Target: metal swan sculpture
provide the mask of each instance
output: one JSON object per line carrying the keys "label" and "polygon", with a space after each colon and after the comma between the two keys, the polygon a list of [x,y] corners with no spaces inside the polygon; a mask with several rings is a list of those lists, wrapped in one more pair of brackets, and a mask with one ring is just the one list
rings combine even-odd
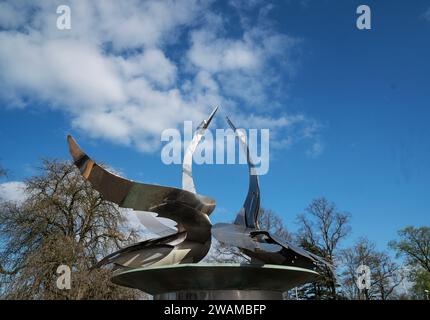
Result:
{"label": "metal swan sculpture", "polygon": [[[130,208],[134,210],[142,224],[153,233],[158,234],[158,238],[146,240],[121,249],[107,256],[97,263],[94,267],[98,267],[108,264],[114,264],[115,269],[122,268],[132,268],[183,263],[194,263],[199,261],[208,253],[211,243],[211,223],[208,216],[213,212],[216,204],[215,200],[196,193],[191,171],[192,165],[192,155],[217,110],[216,107],[207,120],[203,121],[185,153],[183,165],[183,189],[137,182],[123,178],[108,171],[93,160],[82,150],[71,136],[67,137],[69,148],[75,164],[79,169],[81,173],[92,185],[94,189],[101,193],[104,199],[112,202],[123,208]],[[176,230],[166,226],[150,213],[156,213],[158,217],[167,218],[176,222]]]}
{"label": "metal swan sculpture", "polygon": [[[140,183],[125,179],[110,172],[99,165],[86,154],[82,150],[71,136],[68,136],[69,149],[75,164],[80,170],[82,174],[105,199],[125,208],[133,209],[142,224],[158,237],[137,243],[119,250],[102,259],[94,267],[98,267],[108,264],[113,264],[115,269],[122,269],[198,262],[205,257],[210,248],[212,235],[220,242],[240,249],[243,253],[251,258],[251,264],[276,264],[310,269],[325,268],[332,270],[331,265],[319,257],[259,227],[260,199],[259,179],[247,145],[245,134],[236,128],[230,119],[226,117],[227,122],[234,132],[247,156],[249,175],[249,188],[244,204],[233,223],[219,223],[212,226],[209,216],[215,208],[215,200],[196,193],[192,172],[193,154],[215,114],[219,108],[215,108],[207,119],[200,124],[184,155],[182,178],[182,188],[171,187]],[[176,222],[176,230],[160,222],[158,218],[167,218]]]}
{"label": "metal swan sculpture", "polygon": [[249,186],[247,195],[243,206],[237,215],[233,224],[229,223],[219,223],[214,225],[212,229],[212,233],[217,240],[226,245],[236,247],[246,255],[250,257],[252,263],[263,264],[276,264],[300,267],[311,269],[326,267],[331,270],[331,265],[316,255],[280,238],[266,230],[261,230],[258,222],[260,210],[260,194],[259,181],[255,166],[250,156],[249,148],[243,131],[237,129],[229,118],[226,117],[227,122],[235,133],[247,157],[249,176]]}

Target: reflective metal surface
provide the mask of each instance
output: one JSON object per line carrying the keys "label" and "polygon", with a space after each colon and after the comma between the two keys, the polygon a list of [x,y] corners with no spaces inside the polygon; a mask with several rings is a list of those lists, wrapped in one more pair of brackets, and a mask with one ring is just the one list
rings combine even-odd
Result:
{"label": "reflective metal surface", "polygon": [[193,193],[196,193],[195,187],[192,174],[192,167],[193,155],[197,147],[210,123],[218,109],[218,107],[216,107],[209,116],[207,120],[202,121],[202,123],[198,126],[197,131],[194,136],[192,141],[189,144],[185,152],[183,161],[182,184],[182,189],[189,191]]}
{"label": "reflective metal surface", "polygon": [[[92,185],[98,191],[103,195],[104,199],[115,203],[124,208],[130,208],[137,211],[138,217],[142,224],[152,232],[161,236],[160,238],[147,240],[122,249],[109,255],[100,261],[95,267],[99,267],[105,264],[112,263],[117,267],[132,268],[153,265],[160,265],[196,262],[200,261],[208,252],[211,242],[211,223],[208,216],[215,209],[215,200],[196,193],[191,172],[192,154],[205,132],[217,109],[217,107],[207,120],[203,121],[198,131],[186,152],[186,157],[184,161],[183,186],[189,190],[136,182],[121,177],[110,172],[98,164],[83,151],[72,137],[68,136],[69,149],[75,164],[80,170],[82,174]],[[176,222],[176,230],[166,227],[150,214],[150,212],[156,213],[158,217],[167,218]]]}
{"label": "reflective metal surface", "polygon": [[226,118],[227,122],[232,129],[235,133],[238,138],[243,149],[246,154],[249,172],[249,186],[247,196],[244,203],[242,208],[236,218],[235,223],[239,225],[244,225],[249,228],[258,228],[258,218],[260,207],[260,192],[258,176],[253,162],[251,158],[248,145],[246,141],[246,137],[243,131],[237,129],[232,122],[227,116]]}
{"label": "reflective metal surface", "polygon": [[[248,192],[242,207],[233,223],[219,223],[212,226],[208,216],[212,213],[215,207],[215,200],[197,193],[192,174],[193,154],[206,131],[218,108],[215,108],[207,119],[202,122],[184,154],[182,176],[182,189],[178,188],[137,182],[115,175],[99,165],[80,148],[72,137],[68,136],[69,149],[75,164],[80,170],[82,174],[105,199],[125,208],[129,208],[133,210],[142,224],[154,234],[156,238],[140,242],[121,249],[102,259],[94,267],[100,267],[106,264],[113,264],[115,272],[112,281],[117,284],[140,289],[164,299],[177,298],[230,298],[246,297],[260,299],[280,297],[280,293],[296,286],[316,279],[318,273],[314,271],[318,267],[332,267],[321,258],[260,228],[258,221],[260,210],[260,192],[259,181],[246,139],[246,133],[236,128],[230,119],[226,118],[229,125],[234,131],[247,156],[249,179]],[[220,264],[216,265],[196,265],[209,251],[212,234],[219,241],[227,245],[239,248],[243,253],[251,258],[251,264],[243,265]],[[165,218],[174,221],[176,225],[167,225],[159,218]]]}
{"label": "reflective metal surface", "polygon": [[281,293],[300,285],[317,279],[318,273],[308,269],[288,266],[272,265],[257,265],[243,264],[223,263],[212,264],[200,263],[198,264],[180,264],[172,266],[149,267],[130,270],[120,270],[114,273],[112,280],[115,284],[138,289],[153,295],[158,295],[167,294],[164,299],[173,294],[178,293],[186,294],[187,292],[191,294],[206,292],[213,292],[217,290],[222,290],[230,295],[229,297],[233,299],[236,294],[236,300],[250,291],[273,292]]}
{"label": "reflective metal surface", "polygon": [[236,128],[230,119],[226,117],[227,122],[234,131],[244,150],[247,156],[249,172],[249,186],[247,195],[244,203],[233,224],[223,223],[219,223],[213,226],[212,231],[215,238],[219,241],[227,245],[238,247],[243,253],[252,258],[252,263],[264,263],[277,264],[302,267],[312,269],[317,269],[317,267],[327,267],[331,269],[331,266],[321,258],[301,248],[274,235],[267,231],[260,229],[258,221],[260,208],[260,192],[258,176],[256,172],[254,164],[250,156],[249,148],[244,133]]}

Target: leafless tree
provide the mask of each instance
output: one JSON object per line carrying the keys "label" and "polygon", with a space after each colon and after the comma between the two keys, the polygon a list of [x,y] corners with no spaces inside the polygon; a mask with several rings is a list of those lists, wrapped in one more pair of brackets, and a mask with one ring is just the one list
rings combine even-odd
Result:
{"label": "leafless tree", "polygon": [[[341,276],[343,293],[350,299],[377,299],[386,300],[395,297],[395,290],[402,282],[404,278],[404,274],[398,263],[397,265],[387,253],[376,250],[375,244],[365,238],[361,238],[355,243],[353,247],[345,249],[341,251],[341,259],[343,272]],[[370,271],[370,281],[368,289],[360,290],[357,284],[357,268],[361,265],[368,266]]]}
{"label": "leafless tree", "polygon": [[390,299],[396,295],[395,289],[403,282],[405,276],[404,272],[398,264],[394,262],[388,254],[384,252],[376,252],[376,266],[372,274],[371,288],[374,287],[376,288],[376,297],[382,300]]}
{"label": "leafless tree", "polygon": [[260,210],[259,223],[260,229],[269,231],[271,233],[286,241],[292,241],[293,237],[288,231],[282,220],[282,218],[272,210],[268,209],[261,208]]}
{"label": "leafless tree", "polygon": [[[125,219],[118,207],[102,198],[80,174],[73,164],[67,162],[51,161],[43,161],[42,174],[26,180],[26,190],[27,198],[22,203],[2,202],[0,210],[0,292],[2,298],[25,299],[132,299],[140,296],[135,290],[127,289],[114,285],[110,281],[111,269],[98,269],[89,271],[98,259],[114,250],[135,240],[137,234],[127,226]],[[71,290],[59,290],[55,284],[58,277],[56,273],[58,265],[67,265],[72,269]]]}
{"label": "leafless tree", "polygon": [[[330,202],[324,198],[319,198],[312,201],[304,214],[300,214],[297,219],[299,224],[298,241],[303,248],[321,257],[331,264],[335,269],[336,259],[336,255],[339,248],[339,243],[350,233],[349,218],[349,213],[339,211],[334,203]],[[314,297],[318,299],[323,298],[337,299],[336,287],[338,286],[335,273],[331,269],[325,267],[319,271],[322,276],[322,280],[312,284]]]}

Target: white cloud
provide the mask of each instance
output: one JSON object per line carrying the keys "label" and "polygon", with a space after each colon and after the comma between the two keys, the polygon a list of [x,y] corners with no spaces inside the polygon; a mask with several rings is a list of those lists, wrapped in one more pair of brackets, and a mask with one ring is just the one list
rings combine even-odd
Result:
{"label": "white cloud", "polygon": [[20,33],[0,32],[0,43],[5,44],[0,47],[0,64],[3,71],[2,75],[3,91],[8,89],[15,93],[17,101],[22,94],[31,95],[34,99],[47,100],[54,106],[60,106],[74,113],[80,112],[88,107],[100,109],[106,106],[124,102],[126,98],[122,87],[122,83],[115,73],[114,67],[110,61],[99,53],[96,48],[74,40],[65,40],[61,39],[51,40],[40,40],[33,36]]}
{"label": "white cloud", "polygon": [[260,106],[270,104],[276,99],[268,89],[272,87],[280,87],[277,83],[279,76],[276,67],[281,65],[284,73],[289,71],[289,53],[297,46],[300,41],[261,26],[254,26],[244,31],[242,36],[238,38],[229,38],[224,36],[224,30],[218,24],[201,30],[193,31],[191,35],[191,46],[188,52],[189,63],[198,70],[204,70],[220,84],[224,96],[237,98],[251,106]]}
{"label": "white cloud", "polygon": [[22,202],[26,199],[25,188],[26,187],[25,183],[18,181],[12,181],[10,182],[1,183],[0,186],[0,199],[4,201]]}
{"label": "white cloud", "polygon": [[191,63],[198,68],[211,72],[218,72],[236,70],[249,70],[256,69],[259,64],[259,58],[257,54],[253,49],[253,45],[247,43],[241,39],[238,40],[219,38],[212,32],[208,30],[200,30],[192,33],[192,45],[188,53],[189,58]]}
{"label": "white cloud", "polygon": [[[261,8],[258,22],[234,36],[224,30],[230,18],[212,10],[212,1],[185,0],[147,1],[132,0],[124,1],[92,1],[70,0],[72,19],[72,30],[62,31],[56,29],[56,6],[63,3],[53,0],[33,2],[18,0],[0,3],[0,72],[2,106],[26,108],[33,103],[63,111],[69,115],[72,126],[95,138],[102,138],[117,143],[130,145],[147,152],[156,151],[160,144],[160,133],[163,129],[176,127],[184,120],[200,122],[214,105],[219,105],[238,118],[248,118],[244,111],[252,107],[255,115],[249,117],[247,125],[255,122],[281,129],[305,126],[308,120],[304,117],[296,121],[284,111],[274,124],[270,116],[264,115],[268,107],[277,105],[276,88],[279,88],[279,73],[290,74],[294,64],[290,57],[299,40],[278,32],[264,23],[265,14],[272,7],[265,5]],[[255,8],[261,4],[257,1],[248,8]],[[235,8],[246,6],[236,1]]]}
{"label": "white cloud", "polygon": [[169,59],[168,60],[162,51],[158,49],[148,49],[141,54],[135,55],[128,59],[120,58],[119,65],[124,75],[128,78],[136,78],[143,77],[154,83],[164,87],[167,87],[175,83],[177,68]]}

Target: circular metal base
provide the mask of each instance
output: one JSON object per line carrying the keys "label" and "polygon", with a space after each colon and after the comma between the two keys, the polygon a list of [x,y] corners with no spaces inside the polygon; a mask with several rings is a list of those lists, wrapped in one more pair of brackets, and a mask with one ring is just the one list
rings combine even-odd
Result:
{"label": "circular metal base", "polygon": [[208,264],[198,263],[200,264],[183,264],[155,267],[150,267],[116,271],[112,278],[112,282],[119,285],[134,288],[153,295],[155,299],[206,299],[210,300],[225,299],[233,300],[238,299],[282,299],[282,293],[292,288],[314,280],[318,277],[318,273],[312,270],[297,267],[274,265]]}

